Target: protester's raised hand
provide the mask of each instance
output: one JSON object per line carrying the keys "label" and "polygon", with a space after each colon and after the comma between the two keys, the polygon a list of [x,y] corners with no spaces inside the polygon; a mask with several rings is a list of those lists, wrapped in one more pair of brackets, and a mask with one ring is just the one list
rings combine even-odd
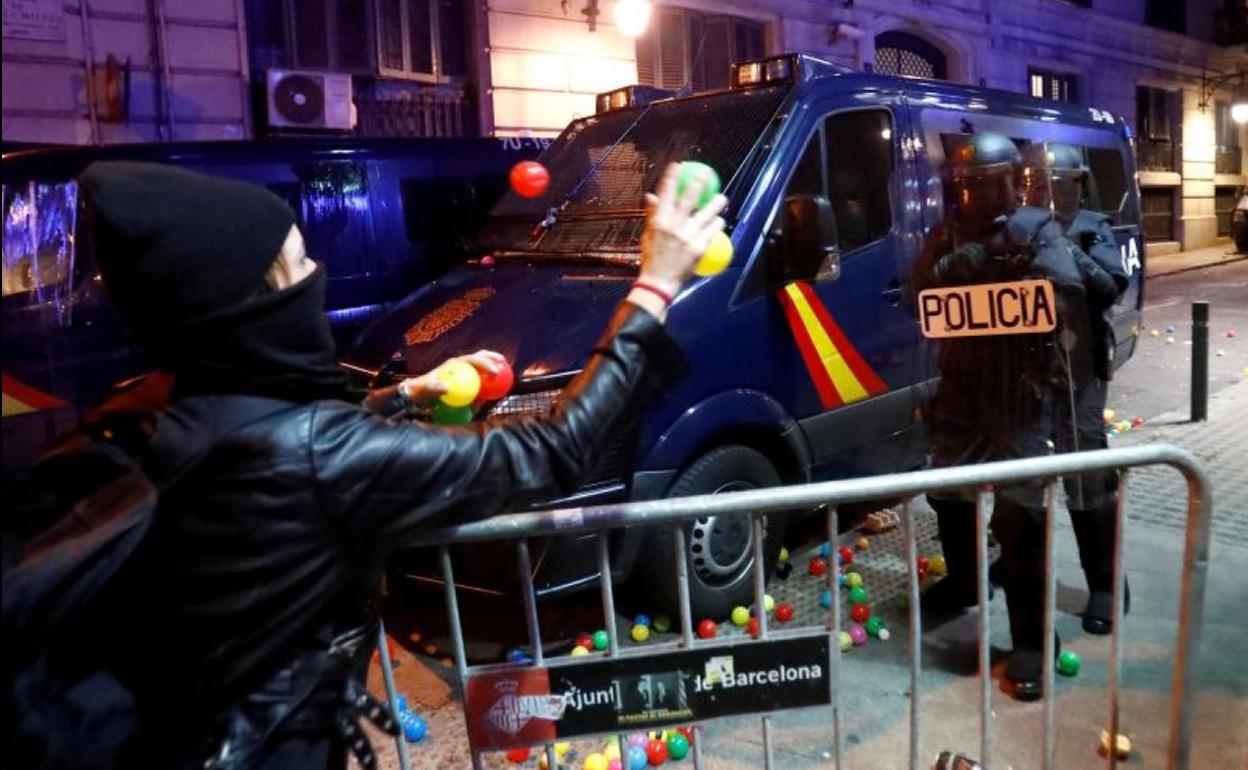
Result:
{"label": "protester's raised hand", "polygon": [[642,258],[640,279],[674,296],[689,279],[698,260],[708,247],[713,236],[724,229],[726,222],[719,216],[727,204],[727,198],[718,194],[704,208],[695,208],[709,179],[704,172],[687,185],[682,195],[677,195],[678,164],[670,164],[665,171],[655,193],[646,195],[647,222],[641,241]]}

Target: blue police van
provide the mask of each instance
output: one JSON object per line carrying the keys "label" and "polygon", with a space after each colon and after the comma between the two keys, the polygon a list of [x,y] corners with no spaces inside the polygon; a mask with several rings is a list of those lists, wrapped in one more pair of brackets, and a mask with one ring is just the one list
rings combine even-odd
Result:
{"label": "blue police van", "polygon": [[81,410],[97,405],[115,385],[147,371],[150,363],[134,348],[102,290],[90,255],[75,247],[78,200],[74,178],[95,160],[127,160],[165,163],[266,186],[287,200],[295,211],[312,255],[325,264],[329,275],[327,309],[341,346],[393,302],[467,258],[480,221],[506,190],[509,166],[537,155],[549,141],[534,139],[417,139],[289,138],[243,142],[209,142],[38,149],[7,153],[3,156],[3,433],[5,474],[24,467],[60,434],[74,427]]}
{"label": "blue police van", "polygon": [[[610,443],[590,482],[569,499],[548,501],[550,507],[710,493],[916,469],[927,462],[919,405],[934,386],[933,345],[919,332],[911,270],[929,232],[942,220],[941,163],[952,138],[976,131],[999,131],[1019,143],[1060,142],[1080,149],[1089,172],[1083,206],[1108,216],[1131,284],[1108,316],[1114,367],[1131,357],[1139,330],[1144,256],[1131,131],[1124,121],[1100,110],[981,88],[860,73],[799,54],[734,65],[730,88],[675,99],[637,86],[599,96],[598,114],[573,121],[541,157],[553,180],[543,197],[529,200],[509,193],[490,214],[478,243],[493,259],[470,261],[414,293],[363,334],[348,360],[376,384],[428,370],[450,356],[485,347],[503,352],[518,373],[516,389],[486,414],[521,414],[545,411],[579,368],[638,271],[638,240],[644,224],[642,197],[670,161],[697,160],[716,168],[731,203],[725,216],[736,253],[727,271],[691,282],[672,306],[667,327],[689,357],[691,372]],[[686,556],[696,617],[723,617],[733,605],[751,603],[752,534],[748,520],[708,518],[687,525]],[[676,561],[670,532],[634,530],[613,534],[615,579],[634,577],[650,589],[652,606],[673,609]],[[536,560],[539,592],[550,595],[592,585],[597,578],[596,550],[577,538],[547,540]],[[457,580],[482,591],[502,593],[514,582],[514,562],[478,553],[457,561]],[[765,549],[770,566],[781,546],[785,521],[768,521]],[[436,581],[425,559],[411,558],[404,569],[417,581]]]}

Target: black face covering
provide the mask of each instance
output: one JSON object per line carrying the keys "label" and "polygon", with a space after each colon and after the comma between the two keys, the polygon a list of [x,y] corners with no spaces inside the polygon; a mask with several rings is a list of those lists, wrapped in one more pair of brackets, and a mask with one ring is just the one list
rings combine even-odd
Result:
{"label": "black face covering", "polygon": [[346,375],[335,361],[335,345],[324,311],[327,274],[319,264],[313,274],[295,285],[279,291],[263,291],[239,304],[178,325],[154,349],[161,364],[177,376],[176,394],[241,394],[260,395],[298,402],[346,397]]}

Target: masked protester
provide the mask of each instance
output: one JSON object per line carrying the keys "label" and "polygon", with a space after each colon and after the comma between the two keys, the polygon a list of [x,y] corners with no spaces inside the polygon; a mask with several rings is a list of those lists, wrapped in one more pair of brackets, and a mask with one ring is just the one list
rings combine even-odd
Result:
{"label": "masked protester", "polygon": [[[1085,181],[1089,173],[1080,150],[1068,144],[1028,146],[1024,161],[1028,179],[1038,180],[1038,187],[1051,189],[1055,218],[1065,232],[1084,285],[1086,301],[1082,307],[1072,307],[1068,316],[1078,321],[1069,355],[1071,377],[1060,384],[1054,396],[1058,418],[1054,420],[1054,441],[1059,452],[1082,451],[1107,448],[1103,419],[1112,364],[1112,336],[1107,314],[1129,283],[1107,215],[1082,208]],[[1089,589],[1089,599],[1083,614],[1083,629],[1094,634],[1108,634],[1112,629],[1112,602],[1116,472],[1088,473],[1066,480],[1066,494],[1081,561]]]}
{"label": "masked protester", "polygon": [[[170,401],[155,412],[142,454],[143,470],[162,486],[154,523],[133,563],[115,580],[122,602],[107,631],[116,648],[110,662],[133,695],[137,720],[131,733],[97,741],[112,753],[88,758],[90,767],[165,768],[344,768],[350,750],[366,768],[376,763],[357,722],[364,717],[393,730],[389,711],[367,697],[362,683],[378,626],[372,603],[388,556],[430,528],[487,516],[525,502],[573,491],[596,462],[601,439],[683,368],[681,353],[662,328],[667,308],[715,232],[722,230],[723,197],[694,212],[702,183],[693,183],[678,201],[673,168],[650,197],[639,281],[617,310],[584,368],[546,416],[496,419],[456,428],[385,420],[349,401],[323,310],[326,271],[307,257],[292,211],[274,195],[258,187],[150,164],[96,163],[80,177],[88,235],[108,291],[140,342],[173,380]],[[82,747],[25,745],[32,756],[43,750],[42,766],[74,767],[73,757],[59,763],[50,755]],[[495,355],[482,352],[472,362],[487,369],[498,365]],[[424,398],[431,394],[404,390],[401,397]]]}
{"label": "masked protester", "polygon": [[[928,237],[914,273],[918,290],[1046,279],[1054,286],[1053,308],[1043,296],[1032,297],[1031,309],[1060,319],[1064,306],[1083,304],[1082,283],[1060,227],[1054,220],[1047,196],[1024,201],[1025,185],[1021,153],[1009,137],[992,131],[952,136],[942,172],[947,217]],[[934,465],[949,466],[1047,455],[1053,430],[1055,382],[1065,378],[1065,357],[1058,333],[1005,333],[983,336],[950,337],[939,340],[936,354],[940,380],[935,395],[923,406]],[[1006,594],[1013,648],[1005,672],[1016,698],[1030,700],[1042,696],[1044,500],[1042,484],[1030,483],[997,488],[991,527],[1002,548],[997,571]],[[949,574],[923,595],[923,610],[943,614],[958,612],[976,603],[974,489],[927,495],[937,519]]]}

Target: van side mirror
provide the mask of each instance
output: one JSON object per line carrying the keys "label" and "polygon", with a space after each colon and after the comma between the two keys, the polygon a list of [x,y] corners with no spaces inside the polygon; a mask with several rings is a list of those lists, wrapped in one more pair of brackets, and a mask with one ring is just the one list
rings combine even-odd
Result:
{"label": "van side mirror", "polygon": [[838,278],[840,269],[837,227],[831,204],[825,195],[791,195],[784,200],[781,231],[777,256],[782,264],[776,272],[783,282],[798,280],[832,280]]}

